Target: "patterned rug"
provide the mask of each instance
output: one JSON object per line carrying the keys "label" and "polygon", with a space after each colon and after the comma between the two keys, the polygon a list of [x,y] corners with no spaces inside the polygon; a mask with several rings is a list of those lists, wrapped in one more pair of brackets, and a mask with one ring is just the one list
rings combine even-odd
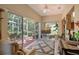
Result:
{"label": "patterned rug", "polygon": [[37,41],[37,44],[35,45],[36,51],[36,55],[54,55],[54,40],[50,40],[46,41],[44,40],[40,40],[42,41]]}
{"label": "patterned rug", "polygon": [[[56,47],[57,45],[56,43],[58,42],[55,40],[55,38],[53,38],[49,40],[45,40],[45,39],[37,40],[34,43],[31,44],[30,47],[28,47],[28,49],[31,49],[32,47],[36,49],[35,55],[55,55],[55,52],[56,54],[60,54],[58,53],[58,47]],[[57,48],[55,49],[55,48]],[[55,42],[56,42],[56,43]],[[56,44],[56,45],[55,45]]]}

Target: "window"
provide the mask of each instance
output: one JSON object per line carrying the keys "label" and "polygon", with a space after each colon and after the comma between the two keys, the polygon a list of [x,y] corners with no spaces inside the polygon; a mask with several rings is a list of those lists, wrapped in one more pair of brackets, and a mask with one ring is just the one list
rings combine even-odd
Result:
{"label": "window", "polygon": [[[35,32],[35,22],[30,18],[24,18],[15,14],[11,12],[7,12],[8,16],[8,29],[9,39],[14,40],[12,41],[16,40],[18,43],[22,44],[22,42],[25,47],[26,46],[34,41],[33,36],[33,35]],[[23,40],[24,41],[22,41],[22,40]],[[27,43],[27,41],[28,41],[28,42]],[[27,45],[25,45],[25,44],[26,44]]]}
{"label": "window", "polygon": [[45,23],[45,27],[50,28],[51,32],[50,34],[55,35],[58,33],[58,24],[56,23]]}
{"label": "window", "polygon": [[25,17],[23,20],[23,35],[27,37],[28,36],[27,32],[28,30],[27,26],[28,28],[27,24],[28,26],[27,19]]}
{"label": "window", "polygon": [[28,36],[32,36],[32,35],[35,31],[35,27],[34,29],[35,25],[34,21],[30,20],[28,20]]}
{"label": "window", "polygon": [[19,39],[22,37],[22,17],[14,14],[10,12],[8,12],[8,21],[9,19],[8,24],[8,28],[9,38],[12,39],[16,38]]}

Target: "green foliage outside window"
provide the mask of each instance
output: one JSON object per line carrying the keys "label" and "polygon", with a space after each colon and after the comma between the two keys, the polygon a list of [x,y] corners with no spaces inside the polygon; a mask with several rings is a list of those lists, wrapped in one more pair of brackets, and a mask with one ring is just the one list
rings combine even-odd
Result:
{"label": "green foliage outside window", "polygon": [[10,38],[19,37],[22,33],[22,17],[14,14],[10,12],[8,12],[8,21],[9,19],[8,24],[8,31]]}
{"label": "green foliage outside window", "polygon": [[79,40],[79,31],[75,33],[75,37],[78,42]]}
{"label": "green foliage outside window", "polygon": [[[23,18],[23,17],[17,15],[11,12],[7,12],[8,18],[8,29],[9,37],[12,38],[16,38],[14,37],[18,38],[22,37],[22,33],[23,35],[24,36],[28,36],[26,35],[31,36],[35,33],[35,22],[31,20],[33,19],[28,18],[24,19]],[[23,24],[22,22],[23,19]],[[23,29],[23,33],[22,31]],[[27,25],[28,25],[28,26],[27,27]],[[22,26],[23,26],[23,27],[22,28]]]}
{"label": "green foliage outside window", "polygon": [[35,27],[34,29],[35,24],[32,20],[28,20],[28,36],[32,36],[32,35],[35,31]]}

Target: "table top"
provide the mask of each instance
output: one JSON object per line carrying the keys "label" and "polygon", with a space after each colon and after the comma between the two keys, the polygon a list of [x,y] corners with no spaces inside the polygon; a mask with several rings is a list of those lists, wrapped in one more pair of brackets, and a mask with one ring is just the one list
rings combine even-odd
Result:
{"label": "table top", "polygon": [[62,40],[63,48],[67,49],[78,50],[79,50],[78,46],[76,45],[67,44],[70,42],[66,43],[68,42],[64,40]]}

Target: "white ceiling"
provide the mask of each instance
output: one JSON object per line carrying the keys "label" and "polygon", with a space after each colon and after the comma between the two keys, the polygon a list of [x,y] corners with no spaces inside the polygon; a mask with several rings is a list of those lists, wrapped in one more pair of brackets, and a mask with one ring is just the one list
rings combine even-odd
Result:
{"label": "white ceiling", "polygon": [[62,14],[66,6],[65,4],[47,4],[48,10],[49,10],[46,15],[43,11],[45,7],[45,4],[30,4],[27,6],[29,6],[39,14],[42,16],[51,15],[55,15]]}

